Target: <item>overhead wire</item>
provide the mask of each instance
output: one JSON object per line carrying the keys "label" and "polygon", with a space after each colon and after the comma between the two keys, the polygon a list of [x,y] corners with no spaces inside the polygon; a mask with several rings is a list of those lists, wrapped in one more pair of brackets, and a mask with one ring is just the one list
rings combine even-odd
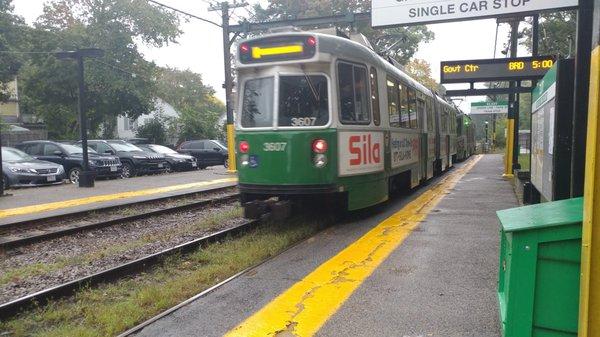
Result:
{"label": "overhead wire", "polygon": [[215,22],[198,16],[178,9],[159,2],[154,0],[146,0],[149,2],[169,9],[175,12],[194,18],[204,22],[209,23],[218,27],[222,28],[222,25],[219,24]]}

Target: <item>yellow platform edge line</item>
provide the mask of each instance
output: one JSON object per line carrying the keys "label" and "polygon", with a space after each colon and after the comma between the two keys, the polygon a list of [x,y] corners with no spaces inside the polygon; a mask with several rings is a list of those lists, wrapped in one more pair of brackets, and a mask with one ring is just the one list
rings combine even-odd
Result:
{"label": "yellow platform edge line", "polygon": [[0,210],[0,218],[37,213],[79,206],[100,202],[104,202],[156,194],[171,192],[188,189],[232,182],[237,182],[237,178],[225,178],[215,180],[205,181],[176,185],[132,191],[101,195],[55,202],[14,208],[4,210]]}
{"label": "yellow platform edge line", "polygon": [[313,336],[322,326],[342,305],[351,295],[426,217],[429,213],[470,169],[481,159],[481,155],[471,160],[461,168],[453,172],[432,188],[421,195],[385,220],[299,281],[225,335],[226,337],[241,336],[245,337],[254,336]]}

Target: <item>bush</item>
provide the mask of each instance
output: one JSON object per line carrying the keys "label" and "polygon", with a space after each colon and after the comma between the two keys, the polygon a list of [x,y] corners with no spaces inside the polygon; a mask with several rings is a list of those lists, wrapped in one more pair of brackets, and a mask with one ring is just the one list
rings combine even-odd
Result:
{"label": "bush", "polygon": [[149,120],[145,123],[137,128],[136,133],[136,137],[141,138],[147,138],[151,143],[164,145],[166,143],[167,133],[164,121],[159,115]]}

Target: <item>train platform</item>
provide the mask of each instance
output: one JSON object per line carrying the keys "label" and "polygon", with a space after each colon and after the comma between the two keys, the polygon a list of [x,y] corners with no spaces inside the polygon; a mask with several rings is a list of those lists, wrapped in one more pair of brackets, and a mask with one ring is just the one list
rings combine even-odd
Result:
{"label": "train platform", "polygon": [[142,176],[127,179],[107,180],[97,180],[94,188],[81,188],[74,184],[68,184],[31,188],[11,189],[5,192],[10,196],[0,197],[0,225],[5,224],[73,213],[77,212],[150,200],[165,197],[202,191],[220,187],[233,186],[237,184],[236,176],[227,172],[225,168],[221,167],[211,167],[205,170],[156,175]]}
{"label": "train platform", "polygon": [[272,259],[144,327],[136,336],[385,336],[419,337],[434,336],[452,337],[481,336],[492,337],[500,335],[496,286],[498,269],[499,229],[496,210],[519,206],[510,182],[501,178],[503,165],[501,155],[485,155],[472,158],[408,196],[392,200],[364,217],[334,226]]}

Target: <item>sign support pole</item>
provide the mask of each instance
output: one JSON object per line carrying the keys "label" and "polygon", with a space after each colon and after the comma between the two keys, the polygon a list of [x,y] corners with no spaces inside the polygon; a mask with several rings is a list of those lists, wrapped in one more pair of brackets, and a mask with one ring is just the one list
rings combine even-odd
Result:
{"label": "sign support pole", "polygon": [[[507,122],[506,139],[505,169],[503,177],[510,178],[514,177],[513,168],[514,156],[519,154],[514,152],[519,150],[514,148],[516,144],[515,139],[515,130],[518,130],[518,102],[515,102],[515,93],[509,93],[509,110]],[[510,57],[516,57],[518,44],[518,28],[520,20],[510,21],[511,29],[511,44]],[[509,89],[514,89],[515,85],[514,81],[509,82]]]}
{"label": "sign support pole", "polygon": [[600,337],[600,331],[600,12],[600,0],[582,0],[581,5],[588,9],[589,13],[594,13],[593,22],[593,30],[591,60],[589,84],[589,100],[587,122],[587,147],[585,155],[585,173],[582,244],[581,268],[578,337]]}
{"label": "sign support pole", "polygon": [[586,152],[586,138],[585,131],[587,128],[589,92],[590,68],[590,57],[592,45],[592,31],[593,21],[594,5],[593,0],[580,0],[577,18],[577,32],[575,66],[575,87],[573,117],[572,150],[571,165],[571,197],[579,197],[583,195],[584,188],[584,184]]}

